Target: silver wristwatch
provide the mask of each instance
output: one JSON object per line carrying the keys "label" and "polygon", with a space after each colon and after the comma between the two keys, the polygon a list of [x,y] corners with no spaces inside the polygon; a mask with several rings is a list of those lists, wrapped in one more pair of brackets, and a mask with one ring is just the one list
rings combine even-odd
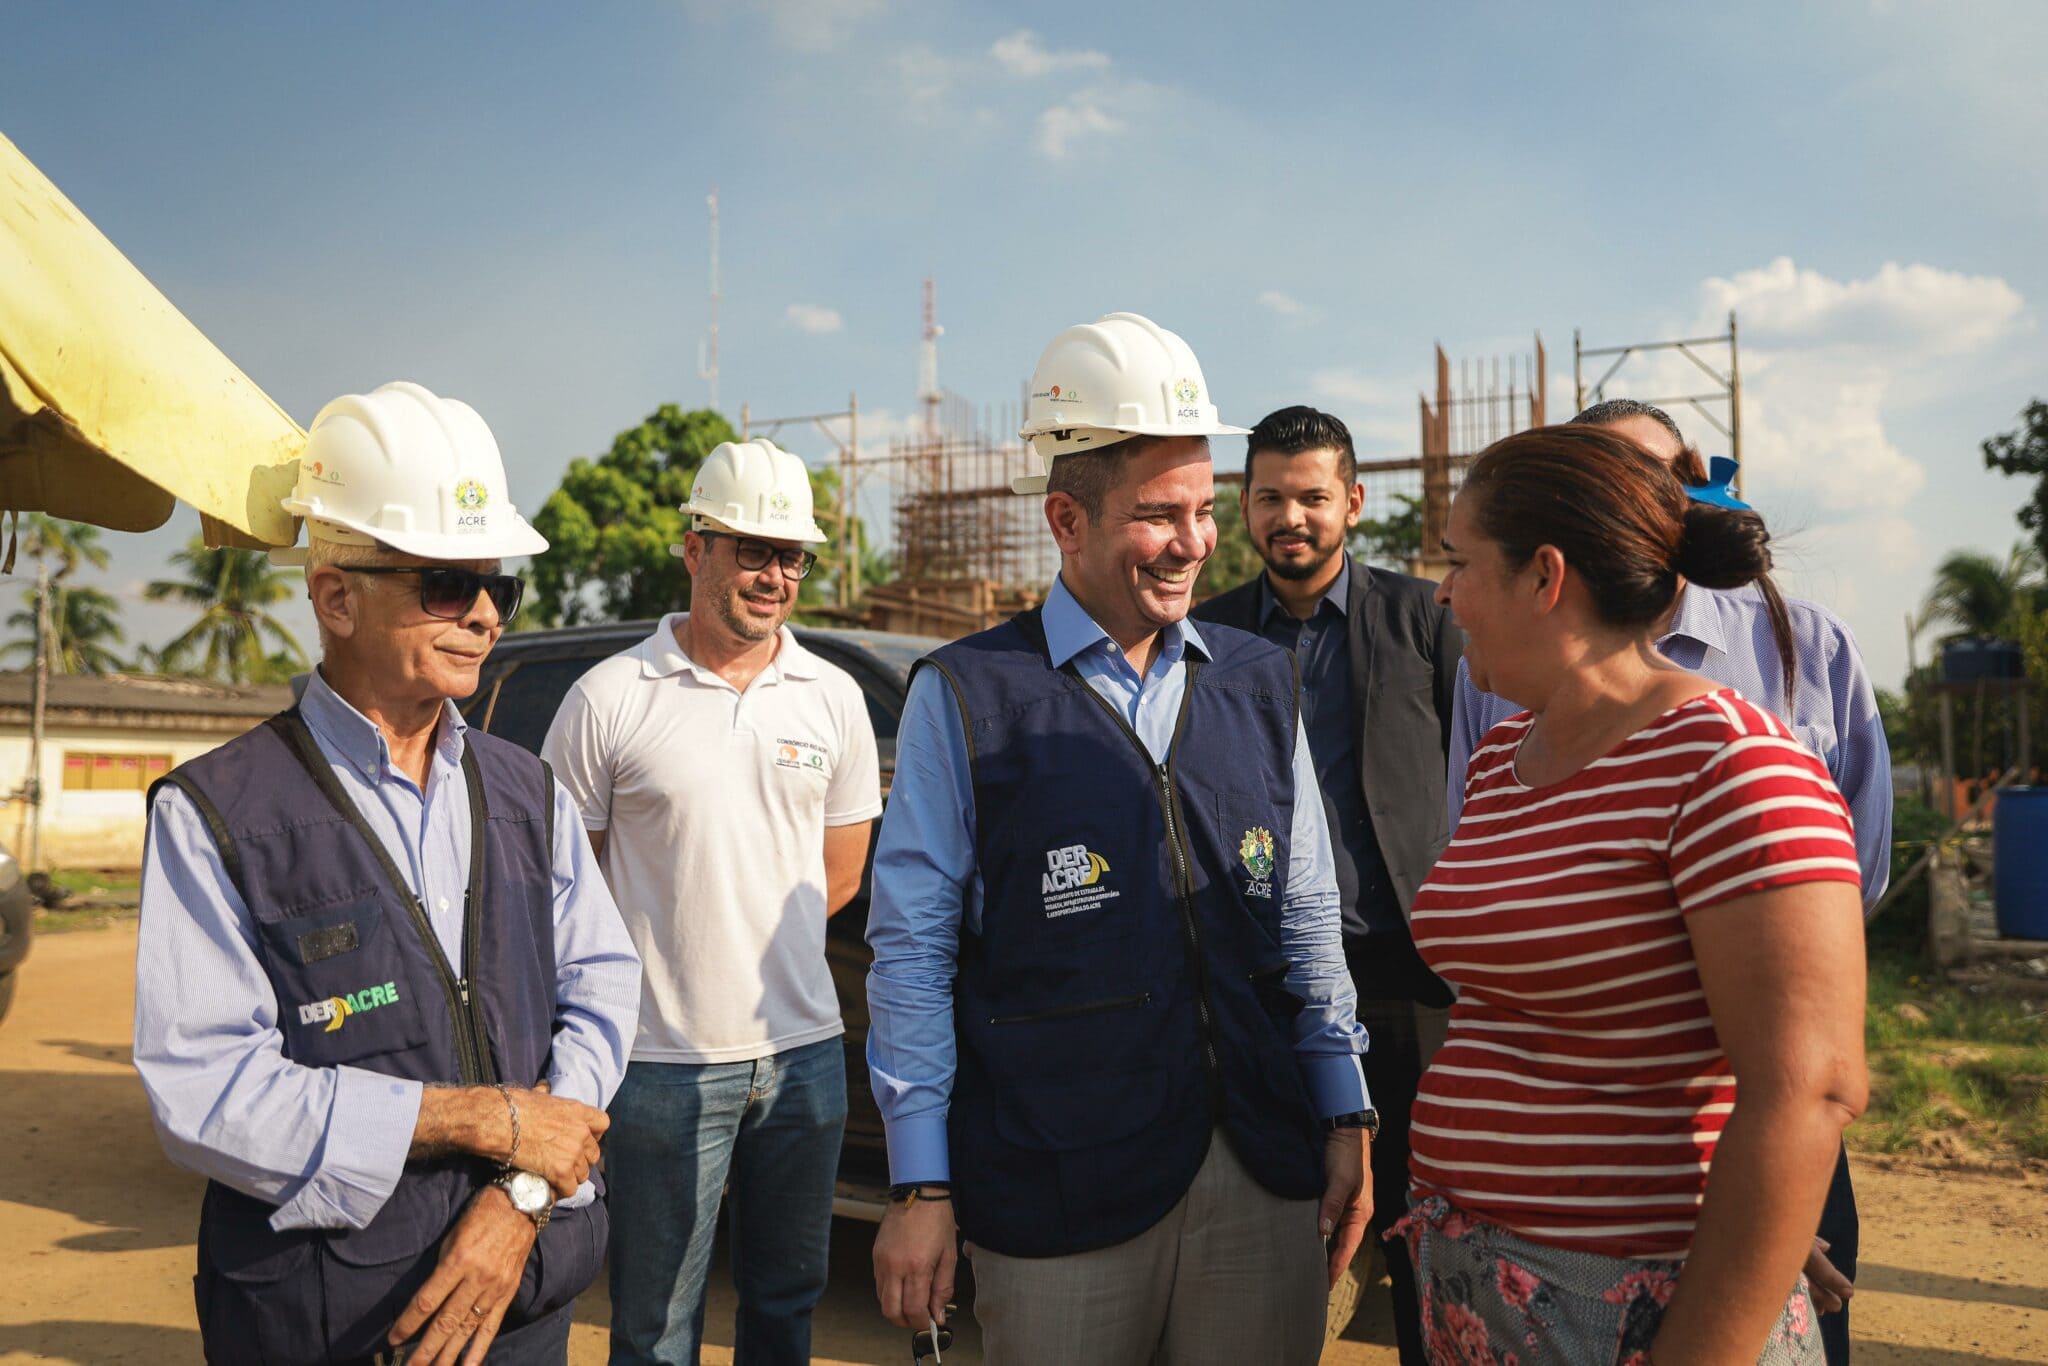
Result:
{"label": "silver wristwatch", "polygon": [[505,1190],[514,1208],[533,1221],[537,1233],[545,1228],[551,1217],[555,1201],[549,1183],[537,1173],[521,1170],[508,1170],[499,1176],[494,1183]]}

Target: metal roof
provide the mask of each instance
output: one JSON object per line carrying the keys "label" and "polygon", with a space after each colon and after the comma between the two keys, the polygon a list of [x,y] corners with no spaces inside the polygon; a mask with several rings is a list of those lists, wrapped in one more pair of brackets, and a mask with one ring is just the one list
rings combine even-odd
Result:
{"label": "metal roof", "polygon": [[[94,675],[51,674],[46,707],[69,711],[140,712],[213,716],[268,717],[288,707],[293,697],[289,685],[231,685],[189,678],[120,674]],[[29,670],[0,672],[0,709],[28,708],[33,702],[33,674]]]}

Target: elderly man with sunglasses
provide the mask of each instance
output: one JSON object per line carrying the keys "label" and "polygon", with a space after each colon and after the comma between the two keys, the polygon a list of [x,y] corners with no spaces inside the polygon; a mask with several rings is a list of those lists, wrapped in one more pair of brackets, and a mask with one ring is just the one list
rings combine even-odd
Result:
{"label": "elderly man with sunglasses", "polygon": [[615,1196],[610,1262],[612,1363],[696,1363],[702,1337],[707,1276],[721,1205],[728,1209],[738,1310],[733,1342],[742,1365],[809,1362],[812,1310],[824,1291],[835,1175],[847,1104],[842,1020],[825,954],[825,922],[857,892],[880,795],[876,743],[858,683],[804,648],[785,626],[824,534],[814,523],[808,470],[766,440],[721,444],[705,458],[685,506],[692,528],[675,548],[691,576],[690,611],[667,615],[640,644],[596,666],[567,693],[543,747],[576,799],[646,969],[638,1033],[612,1113],[605,1170]]}
{"label": "elderly man with sunglasses", "polygon": [[303,559],[323,656],[287,711],[169,774],[149,796],[133,1054],[168,1155],[210,1179],[200,1213],[195,1293],[206,1356],[214,1364],[362,1361],[563,1363],[573,1299],[597,1274],[606,1235],[605,1207],[591,1178],[638,1004],[639,962],[566,792],[531,754],[466,728],[452,701],[468,696],[521,591],[500,560],[547,546],[511,505],[497,443],[473,409],[408,383],[336,400],[316,418],[287,509],[310,523]]}

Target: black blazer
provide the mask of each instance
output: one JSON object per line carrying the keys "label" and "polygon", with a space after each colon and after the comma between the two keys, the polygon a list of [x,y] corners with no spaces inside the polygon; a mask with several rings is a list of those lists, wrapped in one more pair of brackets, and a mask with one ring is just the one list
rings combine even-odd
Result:
{"label": "black blazer", "polygon": [[[1415,893],[1448,840],[1445,786],[1456,675],[1465,639],[1447,611],[1434,604],[1434,582],[1369,567],[1351,559],[1347,613],[1350,695],[1359,703],[1352,734],[1361,765],[1358,778],[1381,853],[1405,917],[1410,912]],[[1259,633],[1260,581],[1259,577],[1197,605],[1192,617]]]}

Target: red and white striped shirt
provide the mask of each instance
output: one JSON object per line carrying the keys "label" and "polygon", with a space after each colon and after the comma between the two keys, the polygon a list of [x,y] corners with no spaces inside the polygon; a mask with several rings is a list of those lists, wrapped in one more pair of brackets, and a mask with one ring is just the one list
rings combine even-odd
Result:
{"label": "red and white striped shirt", "polygon": [[1686,917],[1747,893],[1813,880],[1860,881],[1848,810],[1824,768],[1775,717],[1725,689],[1674,707],[1566,781],[1534,790],[1516,780],[1514,757],[1533,720],[1527,712],[1495,726],[1472,756],[1458,831],[1415,898],[1411,926],[1421,956],[1460,992],[1446,1039],[1424,1076],[1411,1118],[1411,1172],[1420,1189],[1535,1241],[1615,1256],[1672,1257],[1687,1252],[1715,1146],[1737,1093],[1698,978]]}

